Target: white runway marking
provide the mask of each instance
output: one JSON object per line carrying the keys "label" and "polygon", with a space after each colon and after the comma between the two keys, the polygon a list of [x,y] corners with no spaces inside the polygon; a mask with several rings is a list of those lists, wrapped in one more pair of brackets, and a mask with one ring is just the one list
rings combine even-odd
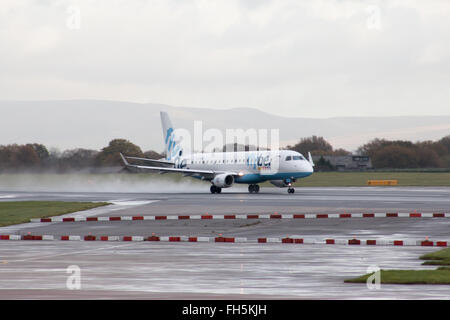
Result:
{"label": "white runway marking", "polygon": [[123,200],[110,200],[112,201],[107,201],[115,205],[128,206],[135,206],[144,205],[160,201],[158,200],[141,201]]}
{"label": "white runway marking", "polygon": [[14,198],[18,197],[18,195],[12,194],[10,195],[0,195],[0,199],[7,199]]}

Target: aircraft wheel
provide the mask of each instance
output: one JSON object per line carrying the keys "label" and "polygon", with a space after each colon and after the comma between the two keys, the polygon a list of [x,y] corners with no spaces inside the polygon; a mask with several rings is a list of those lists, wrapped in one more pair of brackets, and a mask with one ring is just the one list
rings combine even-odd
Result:
{"label": "aircraft wheel", "polygon": [[222,189],[223,188],[217,187],[216,188],[216,193],[220,194]]}
{"label": "aircraft wheel", "polygon": [[249,192],[252,193],[258,193],[260,189],[259,185],[254,184],[250,184],[248,188]]}
{"label": "aircraft wheel", "polygon": [[217,192],[217,187],[213,185],[210,187],[210,192],[213,194]]}
{"label": "aircraft wheel", "polygon": [[293,188],[289,188],[288,191],[288,193],[292,193],[292,195],[295,191],[295,189]]}

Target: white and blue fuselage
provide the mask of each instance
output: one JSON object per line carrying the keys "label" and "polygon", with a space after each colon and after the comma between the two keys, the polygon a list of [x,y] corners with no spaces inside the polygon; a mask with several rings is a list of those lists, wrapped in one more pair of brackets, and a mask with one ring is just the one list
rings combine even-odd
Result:
{"label": "white and blue fuselage", "polygon": [[176,161],[176,165],[180,168],[217,171],[218,172],[236,172],[237,174],[234,180],[235,183],[249,184],[255,184],[271,180],[284,181],[288,183],[300,178],[307,177],[313,173],[313,168],[310,162],[302,155],[296,151],[286,150],[278,150],[274,151],[255,151],[237,152],[215,153],[196,153],[181,157]]}

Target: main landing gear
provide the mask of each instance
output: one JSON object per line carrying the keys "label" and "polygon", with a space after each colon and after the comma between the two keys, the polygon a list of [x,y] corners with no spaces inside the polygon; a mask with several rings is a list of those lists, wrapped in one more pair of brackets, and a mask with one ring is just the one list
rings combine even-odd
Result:
{"label": "main landing gear", "polygon": [[295,189],[291,187],[289,187],[287,191],[289,191],[287,192],[293,194],[295,191]]}
{"label": "main landing gear", "polygon": [[259,185],[255,184],[250,184],[248,188],[249,193],[258,193],[260,189]]}
{"label": "main landing gear", "polygon": [[211,185],[210,190],[210,191],[212,194],[217,193],[221,193],[222,188],[218,187],[214,186],[216,185]]}

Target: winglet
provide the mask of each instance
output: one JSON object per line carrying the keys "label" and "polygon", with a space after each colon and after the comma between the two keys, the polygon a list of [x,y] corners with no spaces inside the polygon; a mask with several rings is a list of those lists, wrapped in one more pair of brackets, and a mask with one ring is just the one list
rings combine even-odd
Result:
{"label": "winglet", "polygon": [[121,152],[120,155],[126,167],[127,166],[129,165],[129,164],[126,159]]}
{"label": "winglet", "polygon": [[313,166],[314,168],[315,164],[314,163],[310,152],[308,152],[308,160],[312,167]]}

